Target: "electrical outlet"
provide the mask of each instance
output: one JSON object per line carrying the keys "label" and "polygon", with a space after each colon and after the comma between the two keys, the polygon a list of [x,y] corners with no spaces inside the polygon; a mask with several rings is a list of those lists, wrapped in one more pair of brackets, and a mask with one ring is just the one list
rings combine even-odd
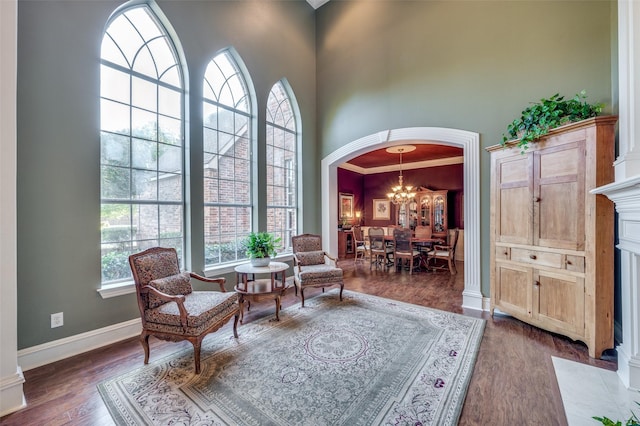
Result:
{"label": "electrical outlet", "polygon": [[63,326],[63,312],[58,312],[60,313],[51,314],[51,328],[54,328]]}

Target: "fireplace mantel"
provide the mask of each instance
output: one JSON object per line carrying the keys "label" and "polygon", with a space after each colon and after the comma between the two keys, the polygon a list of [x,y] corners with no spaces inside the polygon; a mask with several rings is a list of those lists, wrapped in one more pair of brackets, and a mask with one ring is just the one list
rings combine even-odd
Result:
{"label": "fireplace mantel", "polygon": [[621,255],[621,268],[620,272],[621,286],[622,316],[622,343],[617,347],[618,355],[618,375],[625,386],[629,389],[640,390],[640,334],[638,318],[640,311],[640,174],[591,190],[592,193],[605,195],[614,202],[618,216],[618,245]]}

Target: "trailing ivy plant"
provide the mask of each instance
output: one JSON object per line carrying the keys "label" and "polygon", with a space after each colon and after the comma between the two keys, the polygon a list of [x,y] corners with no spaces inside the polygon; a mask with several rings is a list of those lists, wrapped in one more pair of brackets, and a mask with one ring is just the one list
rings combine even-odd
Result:
{"label": "trailing ivy plant", "polygon": [[604,104],[590,104],[586,102],[586,91],[583,90],[567,101],[557,93],[547,99],[544,98],[522,111],[521,116],[508,125],[507,134],[503,134],[502,146],[505,146],[507,141],[518,138],[517,145],[523,153],[532,142],[547,134],[549,130],[567,123],[578,121],[596,116],[604,109]]}

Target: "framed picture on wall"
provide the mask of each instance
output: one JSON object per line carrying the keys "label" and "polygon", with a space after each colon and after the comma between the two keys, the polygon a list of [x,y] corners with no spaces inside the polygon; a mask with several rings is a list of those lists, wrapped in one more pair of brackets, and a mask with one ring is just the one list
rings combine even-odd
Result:
{"label": "framed picture on wall", "polygon": [[390,203],[388,199],[373,199],[373,220],[390,220]]}
{"label": "framed picture on wall", "polygon": [[341,193],[339,195],[339,218],[354,218],[354,198],[353,194]]}

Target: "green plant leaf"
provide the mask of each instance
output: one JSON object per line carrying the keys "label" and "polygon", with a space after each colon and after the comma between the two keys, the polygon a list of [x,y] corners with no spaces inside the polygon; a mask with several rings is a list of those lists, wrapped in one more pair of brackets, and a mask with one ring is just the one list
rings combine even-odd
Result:
{"label": "green plant leaf", "polygon": [[253,232],[246,238],[246,254],[251,258],[275,257],[277,253],[276,249],[279,248],[279,244],[281,241],[281,237],[274,237],[273,235],[266,232]]}
{"label": "green plant leaf", "polygon": [[521,116],[512,121],[507,127],[507,133],[503,134],[502,145],[506,145],[509,140],[519,138],[516,144],[524,154],[530,143],[547,134],[549,130],[569,122],[578,121],[597,116],[604,109],[604,104],[590,104],[582,100],[586,99],[586,90],[582,90],[571,99],[566,101],[558,92],[547,99],[543,98],[538,103],[534,103],[521,112]]}

